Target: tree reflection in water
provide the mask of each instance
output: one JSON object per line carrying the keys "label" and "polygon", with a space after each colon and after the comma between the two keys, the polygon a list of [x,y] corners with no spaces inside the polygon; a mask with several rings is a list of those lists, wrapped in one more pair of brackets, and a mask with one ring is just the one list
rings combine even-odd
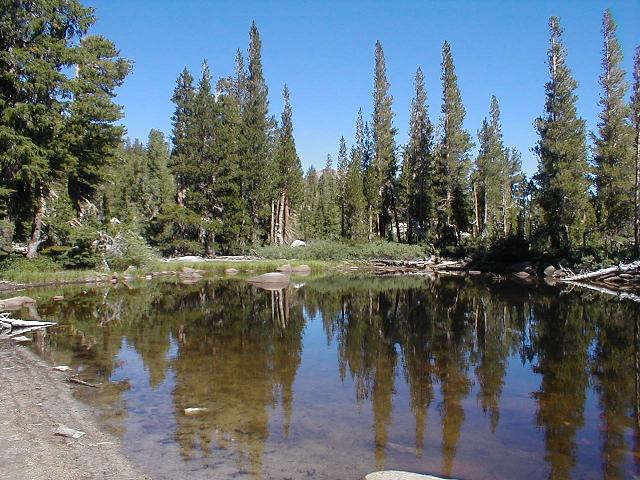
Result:
{"label": "tree reflection in water", "polygon": [[[171,406],[166,418],[156,418],[158,429],[168,431],[183,463],[197,462],[203,475],[210,469],[259,478],[309,477],[334,479],[338,471],[350,478],[384,467],[406,468],[444,475],[489,478],[502,472],[552,478],[629,478],[640,473],[640,318],[638,306],[586,292],[560,292],[551,288],[459,278],[432,280],[420,277],[329,276],[308,279],[303,287],[264,291],[236,279],[181,285],[170,282],[153,282],[136,286],[68,290],[65,302],[40,302],[40,315],[57,318],[63,325],[34,344],[44,355],[83,371],[83,375],[106,381],[122,375],[124,344],[138,356],[148,378],[125,379],[96,392],[78,393],[93,404],[119,435],[131,430],[132,420],[149,414],[134,411],[131,398],[171,385],[162,401]],[[302,369],[308,347],[322,355],[308,359],[314,369]],[[340,394],[345,387],[353,390],[351,406]],[[324,332],[320,344],[313,333],[317,321]],[[197,416],[184,415],[188,407],[204,408]],[[337,361],[336,370],[322,368]],[[313,391],[304,385],[323,385]],[[185,469],[183,477],[195,475]]]}

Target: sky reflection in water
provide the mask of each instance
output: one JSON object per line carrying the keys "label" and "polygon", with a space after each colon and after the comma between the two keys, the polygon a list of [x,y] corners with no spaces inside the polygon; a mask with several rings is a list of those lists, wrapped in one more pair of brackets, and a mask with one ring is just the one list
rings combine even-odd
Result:
{"label": "sky reflection in water", "polygon": [[[640,473],[640,339],[638,306],[595,294],[511,283],[495,284],[472,279],[390,278],[333,276],[307,279],[303,288],[266,292],[234,278],[187,285],[156,281],[129,287],[69,288],[63,302],[46,301],[53,293],[41,292],[40,314],[62,323],[34,346],[56,364],[68,364],[82,371],[81,378],[110,382],[98,390],[77,388],[78,396],[93,405],[105,424],[122,438],[123,450],[157,478],[357,479],[376,468],[402,469],[467,479],[516,478],[632,478]],[[183,413],[189,406],[207,409],[194,416]]]}

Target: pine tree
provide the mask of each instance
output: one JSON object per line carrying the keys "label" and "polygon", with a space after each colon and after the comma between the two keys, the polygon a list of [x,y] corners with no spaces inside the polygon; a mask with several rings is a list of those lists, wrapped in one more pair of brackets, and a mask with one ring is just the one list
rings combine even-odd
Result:
{"label": "pine tree", "polygon": [[366,203],[367,233],[368,241],[372,242],[374,235],[374,220],[376,217],[377,206],[379,203],[379,190],[377,184],[377,177],[374,162],[373,141],[371,137],[371,132],[368,123],[364,123],[361,108],[358,113],[356,124],[356,143],[355,147],[359,155],[358,157],[361,162],[361,172],[364,195]]}
{"label": "pine tree", "polygon": [[302,202],[303,196],[303,175],[300,160],[297,154],[293,134],[292,113],[290,101],[289,91],[286,84],[283,91],[284,109],[282,114],[281,123],[276,142],[275,153],[275,162],[276,174],[275,191],[276,195],[272,202],[272,243],[280,245],[288,242],[291,237],[291,227],[290,220],[291,212],[297,208]]}
{"label": "pine tree", "polygon": [[149,188],[148,187],[149,194],[146,200],[148,217],[149,220],[155,217],[163,206],[173,200],[174,190],[173,178],[172,178],[168,168],[169,160],[169,149],[162,132],[152,129],[149,134],[146,150],[147,167]]}
{"label": "pine tree", "polygon": [[244,252],[250,239],[250,220],[246,206],[241,194],[242,180],[242,168],[240,152],[241,130],[241,113],[240,104],[233,92],[218,92],[214,136],[211,146],[211,156],[213,163],[212,194],[213,198],[212,215],[216,223],[216,243],[219,250],[226,254],[234,254]]}
{"label": "pine tree", "polygon": [[374,97],[374,108],[372,124],[374,148],[374,156],[373,165],[375,169],[374,183],[378,193],[379,199],[377,211],[378,234],[382,237],[390,237],[394,234],[391,229],[392,223],[395,223],[397,238],[400,239],[399,224],[397,210],[397,183],[396,179],[397,169],[395,138],[396,131],[393,125],[392,98],[388,91],[390,86],[387,80],[384,52],[379,40],[376,44],[375,54]]}
{"label": "pine tree", "polygon": [[475,225],[478,235],[484,238],[489,237],[495,237],[499,232],[503,232],[506,227],[504,217],[500,215],[500,208],[504,202],[503,196],[506,192],[504,187],[508,182],[510,173],[508,163],[507,152],[504,146],[501,129],[499,104],[495,96],[491,96],[490,117],[483,120],[482,127],[478,133],[479,149],[472,181],[474,202]]}
{"label": "pine tree", "polygon": [[269,165],[270,141],[269,136],[270,122],[268,114],[267,86],[263,77],[261,53],[261,39],[254,21],[250,29],[250,43],[248,53],[248,74],[246,80],[246,97],[242,115],[242,135],[241,154],[244,176],[242,184],[242,194],[246,202],[252,225],[252,243],[266,238],[269,209],[272,193],[269,183],[264,180],[274,173],[269,171]]}
{"label": "pine tree", "polygon": [[416,240],[423,240],[427,237],[431,224],[433,213],[432,173],[433,165],[433,128],[427,112],[427,99],[422,70],[418,68],[415,78],[415,96],[412,102],[409,123],[409,142],[405,149],[401,184],[403,188],[407,227],[407,240],[410,244]]}
{"label": "pine tree", "polygon": [[346,227],[345,204],[345,194],[347,183],[346,185],[349,164],[346,142],[343,135],[341,136],[339,148],[337,167],[337,192],[340,211],[340,236],[345,237]]}
{"label": "pine tree", "polygon": [[318,187],[318,175],[314,167],[310,166],[305,177],[304,201],[300,216],[301,220],[303,233],[306,240],[312,239],[318,237],[318,223],[317,218],[319,198]]}
{"label": "pine tree", "polygon": [[327,239],[337,239],[341,233],[341,210],[339,202],[338,189],[336,178],[336,173],[333,168],[332,157],[328,154],[326,164],[318,181],[318,191],[319,195],[318,210],[318,226],[320,238]]}
{"label": "pine tree", "polygon": [[633,85],[631,101],[631,123],[633,131],[633,154],[635,175],[634,190],[634,242],[636,255],[640,254],[640,45],[635,51],[633,71]]}
{"label": "pine tree", "polygon": [[[0,19],[0,70],[2,74],[0,80],[0,170],[3,180],[0,190],[8,219],[16,224],[16,237],[29,240],[28,257],[34,257],[42,240],[43,221],[53,186],[66,184],[75,193],[73,181],[87,188],[86,194],[94,194],[96,182],[102,178],[104,161],[111,157],[120,140],[118,128],[112,123],[120,118],[120,109],[112,103],[113,89],[121,83],[129,70],[129,63],[119,57],[112,43],[105,38],[85,35],[95,22],[92,8],[82,6],[77,0],[45,0],[37,2],[4,2]],[[74,67],[79,74],[74,78],[69,78],[65,71]]]}
{"label": "pine tree", "polygon": [[623,56],[616,34],[616,25],[611,15],[610,10],[606,10],[603,17],[602,33],[604,38],[602,54],[602,73],[599,80],[603,90],[600,101],[601,108],[598,137],[594,136],[595,143],[594,162],[595,166],[596,212],[599,224],[603,230],[605,237],[622,234],[631,226],[633,213],[632,196],[633,182],[632,147],[632,132],[627,122],[628,114],[628,107],[625,102],[626,85],[624,72],[621,67]]}
{"label": "pine tree", "polygon": [[452,233],[458,242],[460,233],[466,231],[469,223],[468,216],[469,211],[468,204],[469,176],[470,165],[469,152],[473,145],[469,134],[463,129],[463,123],[466,113],[462,102],[449,42],[444,42],[442,56],[442,71],[443,97],[441,126],[442,136],[439,142],[434,175],[434,189],[437,201],[437,232],[441,241],[447,242]]}
{"label": "pine tree", "polygon": [[363,151],[356,146],[351,152],[345,184],[345,237],[350,240],[362,240],[366,238],[369,231],[368,224],[368,206],[364,191],[363,175],[362,166],[363,162],[362,155]]}
{"label": "pine tree", "polygon": [[192,147],[193,139],[191,133],[194,115],[196,90],[194,86],[194,78],[186,67],[180,74],[177,80],[177,84],[171,101],[175,104],[175,109],[172,118],[173,129],[172,134],[172,147],[170,167],[176,180],[177,192],[177,201],[179,205],[183,206],[185,193],[188,186],[188,167],[190,160],[194,153]]}
{"label": "pine tree", "polygon": [[590,205],[587,192],[589,188],[585,138],[585,122],[577,116],[575,90],[577,86],[566,63],[566,52],[562,39],[562,30],[557,17],[551,17],[549,24],[550,30],[550,45],[548,56],[550,78],[545,87],[546,93],[545,114],[536,120],[536,129],[540,138],[534,150],[539,158],[538,171],[535,178],[539,187],[538,200],[544,216],[543,221],[553,249],[569,249],[582,240],[590,217]]}

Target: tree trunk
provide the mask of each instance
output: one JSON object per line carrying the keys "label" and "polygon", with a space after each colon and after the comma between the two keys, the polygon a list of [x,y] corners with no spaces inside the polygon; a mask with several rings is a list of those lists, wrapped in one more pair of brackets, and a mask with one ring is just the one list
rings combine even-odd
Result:
{"label": "tree trunk", "polygon": [[479,204],[477,188],[477,183],[473,181],[472,185],[473,191],[474,209],[475,219],[475,223],[474,228],[476,237],[480,236],[480,227],[479,208]]}
{"label": "tree trunk", "polygon": [[37,250],[42,241],[42,224],[46,207],[46,202],[44,189],[41,185],[39,188],[39,194],[38,203],[35,211],[31,238],[28,244],[26,257],[31,259],[37,257]]}

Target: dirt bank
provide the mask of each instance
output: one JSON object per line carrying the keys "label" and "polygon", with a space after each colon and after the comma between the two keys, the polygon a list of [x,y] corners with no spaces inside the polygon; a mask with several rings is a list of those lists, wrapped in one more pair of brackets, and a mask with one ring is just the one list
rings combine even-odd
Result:
{"label": "dirt bank", "polygon": [[[0,479],[31,479],[35,480],[68,479],[150,479],[132,465],[121,452],[118,440],[99,428],[90,409],[72,396],[72,389],[88,387],[73,386],[65,381],[66,375],[53,369],[29,350],[8,341],[0,341],[0,403],[2,410],[0,417]],[[53,434],[60,423],[86,433],[77,440]]]}

